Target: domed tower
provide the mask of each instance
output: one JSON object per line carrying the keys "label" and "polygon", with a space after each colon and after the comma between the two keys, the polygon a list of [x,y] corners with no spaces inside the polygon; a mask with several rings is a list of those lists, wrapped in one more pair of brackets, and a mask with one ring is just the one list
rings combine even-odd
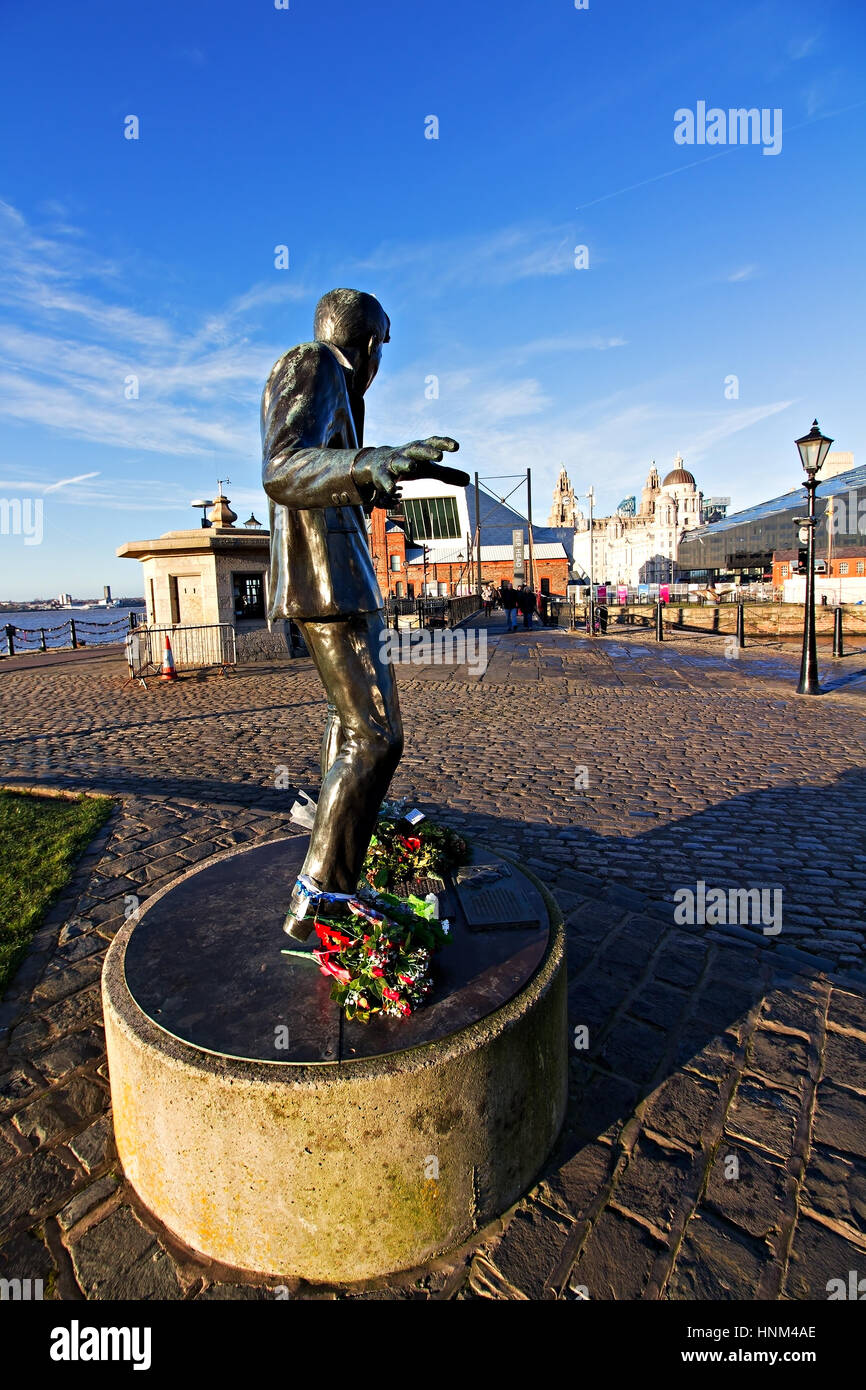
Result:
{"label": "domed tower", "polygon": [[674,513],[677,522],[683,529],[701,524],[701,511],[702,495],[697,489],[695,479],[691,472],[685,468],[682,456],[678,453],[674,461],[674,466],[664,479],[661,490],[677,503]]}

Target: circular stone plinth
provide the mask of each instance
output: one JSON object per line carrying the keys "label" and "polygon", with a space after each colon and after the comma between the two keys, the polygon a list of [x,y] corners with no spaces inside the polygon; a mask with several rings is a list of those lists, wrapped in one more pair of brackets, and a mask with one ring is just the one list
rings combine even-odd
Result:
{"label": "circular stone plinth", "polygon": [[210,859],[158,894],[119,931],[104,963],[103,996],[116,1140],[124,1170],[144,1202],[173,1233],[202,1254],[248,1271],[328,1282],[348,1282],[411,1268],[458,1245],[509,1206],[536,1177],[561,1127],[566,1101],[567,1039],[563,929],[554,905],[517,867],[485,852],[475,888],[492,903],[525,903],[508,928],[472,929],[482,915],[467,890],[448,881],[439,903],[453,925],[453,938],[434,962],[435,989],[428,1003],[409,1019],[346,1024],[314,962],[281,952],[297,946],[281,933],[282,915],[307,846],[307,837],[293,837]]}

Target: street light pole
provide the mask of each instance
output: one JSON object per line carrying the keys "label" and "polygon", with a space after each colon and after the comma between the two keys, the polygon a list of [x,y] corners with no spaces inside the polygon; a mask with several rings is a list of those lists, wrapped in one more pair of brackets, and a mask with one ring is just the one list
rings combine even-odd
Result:
{"label": "street light pole", "polygon": [[594,547],[593,524],[594,488],[590,486],[587,494],[589,505],[589,559],[590,581],[589,608],[589,633],[591,637],[595,635],[594,614],[595,605],[594,590]]}
{"label": "street light pole", "polygon": [[806,476],[806,486],[808,494],[807,543],[807,559],[803,646],[800,676],[797,693],[803,695],[819,695],[821,691],[818,672],[816,637],[814,568],[816,515],[815,510],[815,495],[818,484],[817,475],[833,441],[820,432],[817,420],[813,420],[811,432],[796,441]]}

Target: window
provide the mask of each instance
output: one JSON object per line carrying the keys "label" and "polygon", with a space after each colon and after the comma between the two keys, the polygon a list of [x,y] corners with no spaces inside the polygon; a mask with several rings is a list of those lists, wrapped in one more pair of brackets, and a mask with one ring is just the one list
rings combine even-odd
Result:
{"label": "window", "polygon": [[395,585],[395,596],[399,598],[404,597],[404,586],[402,581],[397,581]]}
{"label": "window", "polygon": [[422,540],[456,539],[460,537],[460,525],[456,499],[451,496],[423,499],[403,498],[404,515],[408,524],[411,538],[416,543]]}
{"label": "window", "polygon": [[862,576],[864,573],[864,562],[859,560],[856,564],[856,574]]}
{"label": "window", "polygon": [[849,571],[849,563],[844,561],[840,563],[839,570],[840,575],[848,575]]}
{"label": "window", "polygon": [[264,599],[264,573],[247,574],[237,573],[232,575],[235,620],[244,620],[265,619]]}
{"label": "window", "polygon": [[390,556],[390,567],[392,571],[400,571],[401,567],[401,562],[400,555],[396,553],[392,553]]}
{"label": "window", "polygon": [[540,585],[541,593],[545,595],[550,595],[550,578],[541,578]]}
{"label": "window", "polygon": [[788,575],[788,568],[789,568],[787,564],[782,564],[781,569],[781,577],[785,579]]}

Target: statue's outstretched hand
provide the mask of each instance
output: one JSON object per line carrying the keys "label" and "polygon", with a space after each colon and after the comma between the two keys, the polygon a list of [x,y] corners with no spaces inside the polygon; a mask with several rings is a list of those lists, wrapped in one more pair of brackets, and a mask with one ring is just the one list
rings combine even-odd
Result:
{"label": "statue's outstretched hand", "polygon": [[460,445],[453,439],[435,436],[396,448],[388,446],[372,449],[360,459],[355,468],[355,478],[357,482],[374,486],[377,492],[387,495],[396,495],[400,481],[415,478],[434,478],[452,485],[467,486],[470,478],[464,471],[439,465],[444,452],[456,452]]}

